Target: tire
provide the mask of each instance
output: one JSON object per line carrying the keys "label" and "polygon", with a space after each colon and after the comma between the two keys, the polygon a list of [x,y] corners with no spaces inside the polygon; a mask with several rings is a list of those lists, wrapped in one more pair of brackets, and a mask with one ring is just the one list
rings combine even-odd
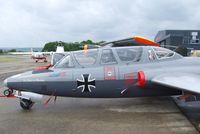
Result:
{"label": "tire", "polygon": [[11,91],[10,93],[9,89],[5,90],[4,90],[3,94],[8,97],[9,96],[11,95]]}
{"label": "tire", "polygon": [[13,90],[12,89],[8,89],[11,95],[12,93],[13,95]]}
{"label": "tire", "polygon": [[20,101],[20,105],[22,108],[22,109],[26,110],[30,110],[34,103],[35,102],[29,101],[31,100],[21,99]]}

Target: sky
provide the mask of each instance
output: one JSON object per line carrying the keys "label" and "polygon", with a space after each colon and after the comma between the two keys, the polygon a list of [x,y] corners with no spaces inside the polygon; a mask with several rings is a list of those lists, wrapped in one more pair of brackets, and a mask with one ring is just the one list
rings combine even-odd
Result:
{"label": "sky", "polygon": [[156,34],[159,30],[170,29],[200,29],[200,4],[199,0],[168,0],[166,1],[158,0],[88,0],[0,0],[0,47],[43,47],[45,43],[52,41],[56,41],[75,42],[90,39],[94,41],[108,41],[117,40],[134,36],[135,35],[139,35],[153,40]]}

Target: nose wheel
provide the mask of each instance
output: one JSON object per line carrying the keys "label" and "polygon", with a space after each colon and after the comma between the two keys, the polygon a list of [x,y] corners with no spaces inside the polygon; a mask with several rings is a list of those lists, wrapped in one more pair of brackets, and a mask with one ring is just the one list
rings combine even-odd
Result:
{"label": "nose wheel", "polygon": [[20,105],[22,108],[22,109],[26,110],[30,110],[34,103],[35,102],[33,102],[30,100],[24,99],[20,99]]}
{"label": "nose wheel", "polygon": [[5,91],[3,92],[5,96],[9,97],[13,92],[13,90],[11,89],[5,89],[7,90],[3,90]]}

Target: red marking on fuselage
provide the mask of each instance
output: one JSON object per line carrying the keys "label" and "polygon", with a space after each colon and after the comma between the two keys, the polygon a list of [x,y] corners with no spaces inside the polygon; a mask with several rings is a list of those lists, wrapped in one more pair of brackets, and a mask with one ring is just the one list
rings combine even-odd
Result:
{"label": "red marking on fuselage", "polygon": [[104,69],[104,80],[116,80],[116,76],[115,67],[111,66],[105,66]]}
{"label": "red marking on fuselage", "polygon": [[130,86],[134,86],[137,81],[137,73],[135,72],[130,72],[132,73],[128,73],[124,74],[124,80],[125,86],[130,87]]}
{"label": "red marking on fuselage", "polygon": [[45,66],[40,66],[35,69],[36,70],[42,70],[50,68],[52,65],[50,64]]}
{"label": "red marking on fuselage", "polygon": [[144,87],[146,85],[146,81],[144,72],[143,71],[139,71],[138,74],[138,81],[137,85],[141,87]]}

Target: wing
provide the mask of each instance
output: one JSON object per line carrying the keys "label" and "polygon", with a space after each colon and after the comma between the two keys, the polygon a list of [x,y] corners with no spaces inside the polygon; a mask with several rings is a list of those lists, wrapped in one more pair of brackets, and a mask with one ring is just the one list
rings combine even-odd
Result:
{"label": "wing", "polygon": [[152,79],[152,82],[162,85],[164,85],[170,87],[176,88],[178,89],[187,91],[200,94],[200,75],[196,74],[182,73],[177,73],[175,74],[164,74],[156,77]]}

